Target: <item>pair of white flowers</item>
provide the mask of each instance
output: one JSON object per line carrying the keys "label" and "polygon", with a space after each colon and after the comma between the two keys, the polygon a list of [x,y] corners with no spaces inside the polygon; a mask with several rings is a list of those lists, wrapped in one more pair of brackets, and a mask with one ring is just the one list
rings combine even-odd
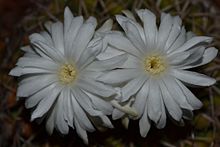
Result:
{"label": "pair of white flowers", "polygon": [[46,24],[46,31],[30,35],[30,45],[22,48],[25,53],[18,61],[15,68],[11,70],[10,75],[20,77],[17,93],[17,97],[26,97],[25,107],[34,109],[30,120],[39,119],[46,119],[46,127],[49,133],[53,132],[54,128],[63,134],[67,134],[71,126],[87,144],[88,140],[86,131],[93,132],[97,126],[113,128],[113,126],[107,115],[112,115],[112,119],[117,119],[127,116],[132,119],[139,119],[140,134],[145,138],[153,121],[157,128],[163,128],[166,123],[167,116],[174,120],[179,122],[192,117],[192,111],[201,107],[202,104],[184,85],[210,86],[216,82],[213,78],[194,72],[187,70],[208,63],[216,57],[218,51],[213,47],[206,47],[213,39],[205,36],[196,36],[191,32],[186,32],[181,20],[178,16],[173,17],[169,14],[162,13],[159,27],[157,27],[155,14],[146,9],[136,10],[142,24],[138,22],[130,11],[122,11],[126,16],[118,15],[115,18],[125,32],[112,31],[112,20],[107,20],[102,27],[95,31],[97,24],[95,17],[89,17],[85,22],[82,16],[74,17],[67,7],[64,13],[64,24],[60,22]]}

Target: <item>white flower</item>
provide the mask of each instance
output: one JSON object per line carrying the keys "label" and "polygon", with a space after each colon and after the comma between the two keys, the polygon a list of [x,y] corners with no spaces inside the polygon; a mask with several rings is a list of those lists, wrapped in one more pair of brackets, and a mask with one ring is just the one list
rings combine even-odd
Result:
{"label": "white flower", "polygon": [[19,59],[15,68],[11,70],[10,75],[20,77],[21,80],[18,87],[17,94],[18,97],[27,97],[24,105],[28,108],[33,108],[34,110],[31,117],[31,121],[38,118],[46,118],[46,127],[49,133],[52,133],[55,128],[63,134],[67,134],[69,130],[69,126],[76,130],[79,136],[87,143],[88,141],[86,131],[90,132],[95,130],[94,125],[97,127],[113,127],[110,121],[106,115],[110,115],[113,109],[107,98],[117,93],[112,87],[111,87],[95,81],[95,79],[103,69],[99,66],[99,62],[94,60],[96,56],[103,48],[103,41],[100,33],[108,32],[112,26],[112,21],[108,20],[96,33],[95,38],[94,36],[97,23],[95,17],[90,17],[85,23],[82,16],[74,17],[67,7],[64,14],[64,24],[58,22],[47,25],[47,32],[36,33],[31,35],[30,38],[31,45],[21,48],[25,53],[25,55]]}
{"label": "white flower", "polygon": [[[145,137],[151,126],[151,120],[155,123],[158,128],[163,128],[166,123],[166,112],[170,117],[176,121],[182,121],[182,118],[192,118],[192,110],[200,108],[202,104],[183,84],[202,86],[209,86],[215,83],[216,80],[205,75],[187,70],[189,69],[203,65],[209,62],[215,58],[218,51],[213,47],[207,47],[205,46],[213,40],[209,37],[203,36],[195,36],[190,32],[186,32],[181,20],[178,16],[173,17],[169,14],[162,13],[159,28],[157,28],[156,21],[156,16],[147,9],[137,10],[138,16],[143,23],[143,27],[136,21],[134,15],[129,11],[124,11],[125,17],[117,14],[116,19],[125,32],[125,36],[119,33],[113,33],[106,36],[111,48],[104,53],[98,56],[99,59],[104,61],[124,55],[125,52],[128,57],[127,61],[117,69],[102,75],[97,80],[110,84],[121,86],[121,92],[122,96],[120,100],[122,104],[134,98],[134,102],[132,106],[138,113],[140,132],[143,137]],[[123,116],[123,112],[115,109],[113,113],[113,118],[119,118]]]}

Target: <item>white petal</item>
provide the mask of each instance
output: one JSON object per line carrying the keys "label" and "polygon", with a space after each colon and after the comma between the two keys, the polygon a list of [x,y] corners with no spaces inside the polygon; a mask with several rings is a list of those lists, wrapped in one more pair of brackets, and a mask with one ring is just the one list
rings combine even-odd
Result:
{"label": "white petal", "polygon": [[[74,114],[74,119],[78,121],[80,126],[85,130],[88,130],[89,132],[93,132],[95,129],[91,123],[85,112],[76,100],[77,97],[75,95],[71,94],[71,98],[72,110]],[[80,96],[79,98],[81,98]]]}
{"label": "white petal", "polygon": [[73,123],[73,117],[75,117],[74,114],[75,116],[72,103],[71,98],[72,100],[72,97],[70,91],[70,89],[69,88],[65,88],[64,90],[63,88],[63,93],[64,101],[63,105],[64,111],[64,117],[70,127],[71,126],[73,128],[74,128]]}
{"label": "white petal", "polygon": [[204,86],[209,86],[215,84],[216,80],[203,74],[201,74],[194,72],[183,70],[179,70],[175,69],[175,70],[173,69],[171,73],[174,76],[178,79],[182,81],[193,85]]}
{"label": "white petal", "polygon": [[200,109],[202,106],[203,105],[201,101],[197,99],[193,93],[186,87],[178,80],[176,80],[178,84],[181,88],[186,97],[187,100],[190,105],[195,109]]}
{"label": "white petal", "polygon": [[166,43],[168,39],[168,37],[171,31],[173,20],[172,16],[169,14],[163,14],[164,16],[162,17],[161,15],[161,22],[159,27],[158,36],[158,40],[157,49],[164,49]]}
{"label": "white petal", "polygon": [[181,30],[180,34],[178,36],[175,41],[167,51],[167,53],[171,53],[175,50],[176,50],[184,44],[186,40],[186,31],[184,27],[182,27]]}
{"label": "white petal", "polygon": [[26,57],[21,57],[16,64],[17,65],[21,67],[39,68],[45,69],[48,70],[56,71],[58,68],[58,64],[54,62],[53,62],[50,60],[48,60],[44,58],[40,58]]}
{"label": "white petal", "polygon": [[167,88],[164,84],[163,82],[158,83],[160,84],[160,87],[162,94],[163,101],[168,112],[173,119],[177,121],[180,121],[182,117],[182,111],[179,106],[173,99]]}
{"label": "white petal", "polygon": [[[116,19],[127,35],[130,40],[130,41],[134,43],[134,45],[137,45],[137,47],[140,47],[139,50],[142,51],[145,49],[141,47],[137,44],[138,42],[142,44],[140,45],[144,47],[145,47],[145,39],[146,41],[145,37],[144,30],[140,24],[134,20],[120,15],[116,15]],[[128,24],[130,24],[130,28],[128,28]]]}
{"label": "white petal", "polygon": [[181,64],[177,66],[179,67],[177,68],[185,67],[183,66],[188,65],[196,63],[200,60],[201,60],[202,57],[204,53],[205,49],[205,47],[203,46],[200,46],[196,47],[188,51],[186,51],[190,53],[190,56],[185,60],[186,61]]}
{"label": "white petal", "polygon": [[74,123],[75,121],[75,124],[77,133],[83,140],[85,144],[88,144],[88,137],[86,131],[81,127],[79,122],[77,122],[79,121],[75,119]]}
{"label": "white petal", "polygon": [[53,109],[52,107],[52,110],[47,119],[46,124],[46,128],[47,132],[51,135],[53,132],[55,124],[56,112],[56,105]]}
{"label": "white petal", "polygon": [[32,49],[30,45],[26,45],[28,46],[24,46],[20,48],[21,50],[27,53],[36,54],[34,50]]}
{"label": "white petal", "polygon": [[80,87],[80,88],[84,90],[92,93],[98,95],[105,97],[107,97],[111,96],[115,94],[115,90],[111,87],[103,84],[102,83],[87,79],[83,78],[85,79],[79,79],[81,80],[77,83]]}
{"label": "white petal", "polygon": [[94,34],[97,23],[96,19],[94,17],[90,17],[81,27],[79,30],[79,31],[75,39],[73,46],[74,51],[72,56],[76,58],[76,62],[78,60],[81,54],[85,49],[88,45],[88,44],[92,38]]}
{"label": "white petal", "polygon": [[130,80],[137,77],[139,74],[140,76],[140,72],[137,71],[137,69],[118,69],[114,70],[104,73],[99,77],[98,76],[97,80],[104,83],[113,84],[119,84]]}
{"label": "white petal", "polygon": [[92,103],[89,97],[85,92],[80,89],[76,88],[75,87],[73,92],[74,96],[79,104],[86,112],[92,116],[99,116],[104,114],[101,111],[97,110],[96,110],[92,107]]}
{"label": "white petal", "polygon": [[186,33],[186,40],[190,40],[192,38],[196,36],[196,34],[190,31]]}
{"label": "white petal", "polygon": [[178,85],[173,77],[169,76],[168,76],[164,78],[163,81],[169,92],[172,97],[179,106],[180,107],[184,109],[194,110],[193,109],[189,104],[186,98],[186,97],[179,86]]}
{"label": "white petal", "polygon": [[[142,40],[139,30],[138,32],[137,26],[134,26],[136,25],[132,23],[128,21],[128,22],[124,24],[126,29],[125,31],[127,36],[129,39],[133,44],[141,53],[145,53],[146,46],[143,39]],[[141,33],[143,33],[143,29],[142,31]]]}
{"label": "white petal", "polygon": [[132,55],[127,54],[129,55],[127,55],[128,58],[127,59],[122,66],[119,67],[122,68],[134,68],[132,69],[142,68],[139,66],[143,65],[141,63],[141,60]]}
{"label": "white petal", "polygon": [[151,125],[151,123],[149,119],[147,113],[148,115],[147,106],[143,115],[139,121],[139,125],[140,133],[142,137],[146,137],[146,136],[150,129]]}
{"label": "white petal", "polygon": [[122,102],[123,102],[127,101],[130,97],[136,94],[137,92],[142,86],[148,78],[146,75],[142,75],[139,77],[135,78],[126,84],[122,89]]}
{"label": "white petal", "polygon": [[164,128],[166,125],[166,112],[163,100],[161,98],[161,107],[160,105],[161,109],[161,116],[157,124],[156,125],[157,128],[160,129]]}
{"label": "white petal", "polygon": [[54,23],[51,21],[46,21],[44,24],[44,26],[47,32],[51,32],[51,25]]}
{"label": "white petal", "polygon": [[142,116],[143,118],[142,114],[143,115],[145,108],[146,106],[147,108],[147,99],[149,91],[149,88],[150,86],[148,81],[147,80],[137,94],[136,97],[135,101],[132,107],[134,107],[134,108],[137,112],[139,116],[138,117],[138,118]]}
{"label": "white petal", "polygon": [[168,50],[172,45],[175,41],[181,32],[181,27],[182,21],[180,17],[178,16],[177,16],[173,18],[173,23],[170,33],[166,42],[166,44],[164,48],[166,50]]}
{"label": "white petal", "polygon": [[137,13],[141,20],[143,21],[144,25],[144,30],[146,38],[147,49],[150,50],[154,49],[156,45],[157,41],[157,37],[158,33],[156,22],[156,16],[150,11],[146,9],[140,9],[142,10],[138,10]]}
{"label": "white petal", "polygon": [[61,89],[62,88],[56,87],[51,91],[48,91],[48,93],[47,97],[46,97],[40,101],[40,102],[37,107],[32,114],[31,118],[31,122],[32,121],[37,118],[41,117],[46,113],[47,113],[53,104],[60,93]]}
{"label": "white petal", "polygon": [[111,102],[105,101],[103,99],[92,94],[87,92],[85,92],[89,97],[90,98],[94,108],[97,110],[99,110],[103,112],[104,114],[109,115],[112,113],[113,109],[112,105],[109,103]]}
{"label": "white petal", "polygon": [[80,16],[73,18],[71,21],[71,25],[68,30],[65,30],[68,32],[65,32],[64,37],[65,53],[66,57],[70,57],[71,53],[72,53],[74,48],[73,49],[73,44],[78,33],[79,33],[79,29],[80,29],[83,23],[83,17],[81,16]]}
{"label": "white petal", "polygon": [[202,43],[209,43],[213,40],[212,39],[211,37],[201,36],[197,36],[192,38],[186,42],[179,48],[172,53],[181,52],[188,50],[193,47],[194,47],[199,44]]}
{"label": "white petal", "polygon": [[40,53],[39,52],[44,55],[43,57],[45,57],[45,56],[48,57],[53,60],[55,61],[62,62],[63,60],[63,56],[61,52],[53,47],[54,46],[50,46],[40,41],[36,42],[31,42],[34,46],[34,50],[35,48],[36,52]]}
{"label": "white petal", "polygon": [[127,38],[123,36],[118,34],[115,34],[111,33],[113,34],[109,34],[106,36],[106,40],[107,40],[109,44],[118,49],[126,52],[127,53],[131,54],[137,57],[140,57],[141,55],[141,54],[133,45]]}
{"label": "white petal", "polygon": [[48,91],[50,91],[54,88],[56,84],[52,84],[46,87],[34,94],[27,98],[25,102],[25,107],[27,108],[31,108],[35,106],[44,98],[48,95]]}
{"label": "white petal", "polygon": [[18,77],[22,75],[22,71],[23,69],[21,67],[17,66],[12,69],[11,70],[9,73],[9,75]]}
{"label": "white petal", "polygon": [[85,67],[93,61],[94,61],[96,57],[100,52],[102,49],[102,39],[98,37],[99,38],[96,38],[90,41],[89,45],[88,46],[82,53],[80,56],[80,57],[76,64],[77,64],[78,68],[81,69],[85,68]]}
{"label": "white petal", "polygon": [[68,33],[69,30],[72,22],[72,20],[74,17],[70,9],[68,8],[70,7],[66,7],[64,11],[64,34]]}
{"label": "white petal", "polygon": [[107,32],[111,30],[113,24],[113,20],[112,19],[108,19],[108,20],[104,22],[104,24],[95,32],[98,33],[102,33]]}
{"label": "white petal", "polygon": [[187,69],[196,67],[204,65],[210,62],[217,56],[218,50],[216,48],[212,47],[211,47],[207,49],[206,49],[202,58],[200,62],[189,65],[182,67],[180,68],[183,69]]}
{"label": "white petal", "polygon": [[125,113],[117,109],[114,109],[112,113],[112,119],[115,120],[116,120],[123,117],[125,114]]}
{"label": "white petal", "polygon": [[51,30],[52,31],[51,34],[53,41],[55,49],[58,50],[63,54],[64,54],[64,39],[63,24],[61,22],[57,22],[53,24],[52,23]]}
{"label": "white petal", "polygon": [[153,80],[149,80],[150,87],[147,103],[147,107],[148,117],[157,124],[161,116],[162,112],[161,106],[162,100],[161,92],[159,88],[159,86],[157,82],[158,81]]}
{"label": "white petal", "polygon": [[102,125],[105,127],[110,128],[114,128],[114,127],[108,117],[104,115],[100,116],[100,117],[103,123]]}
{"label": "white petal", "polygon": [[190,55],[190,53],[188,52],[179,52],[181,53],[176,53],[169,56],[168,54],[168,59],[170,63],[170,64],[176,66],[174,65],[178,65],[182,63],[183,64],[185,64],[186,60]]}
{"label": "white petal", "polygon": [[47,42],[46,43],[50,46],[54,46],[51,34],[49,33],[51,32],[48,32],[44,31],[39,33],[45,38]]}
{"label": "white petal", "polygon": [[119,56],[125,54],[125,52],[117,49],[117,48],[110,46],[108,46],[105,51],[101,52],[99,55],[98,54],[96,58],[99,60],[103,61],[106,60]]}
{"label": "white petal", "polygon": [[89,65],[86,69],[86,70],[91,71],[102,71],[111,70],[116,68],[120,68],[127,59],[127,55],[125,54],[117,56],[116,56],[110,59],[98,61],[95,61]]}
{"label": "white petal", "polygon": [[[43,74],[47,75],[48,74],[54,74],[54,71],[53,71],[46,69],[34,68],[28,67],[24,67],[26,68],[21,69],[21,71],[20,75],[30,75]],[[19,70],[18,72],[20,72]]]}
{"label": "white petal", "polygon": [[57,105],[56,110],[57,108],[56,119],[55,123],[56,122],[55,124],[57,125],[55,125],[58,130],[63,134],[68,134],[69,130],[68,123],[65,121],[64,116],[65,111],[64,110],[64,103],[63,105],[65,97],[62,96],[64,96],[62,91],[61,94],[58,96],[56,104]]}
{"label": "white petal", "polygon": [[20,82],[17,90],[17,96],[20,97],[26,97],[31,95],[45,87],[50,85],[51,84],[56,82],[57,80],[54,76],[50,75],[40,75],[38,76],[32,76],[28,78],[26,78]]}
{"label": "white petal", "polygon": [[125,16],[126,14],[126,18],[127,17],[132,20],[135,21],[136,21],[135,17],[131,11],[127,10],[122,10],[122,14],[123,12]]}

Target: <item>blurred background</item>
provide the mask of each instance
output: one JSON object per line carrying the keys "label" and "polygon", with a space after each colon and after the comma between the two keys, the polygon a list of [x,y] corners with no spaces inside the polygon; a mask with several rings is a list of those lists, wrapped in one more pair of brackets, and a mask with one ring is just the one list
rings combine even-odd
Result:
{"label": "blurred background", "polygon": [[[68,135],[64,136],[56,132],[49,136],[45,130],[44,123],[39,125],[35,122],[30,122],[30,111],[24,108],[24,101],[16,101],[16,95],[17,79],[7,75],[10,69],[14,67],[17,60],[23,54],[20,47],[29,43],[28,36],[34,32],[38,32],[43,30],[43,24],[47,21],[63,20],[63,11],[65,6],[69,6],[74,15],[83,15],[85,18],[91,15],[96,17],[99,21],[99,25],[109,18],[114,19],[114,15],[120,13],[124,9],[128,9],[134,12],[135,9],[143,8],[147,8],[154,12],[159,17],[160,12],[163,11],[170,13],[173,15],[178,15],[183,19],[183,23],[188,31],[191,30],[198,35],[205,35],[214,37],[214,43],[210,46],[215,46],[220,49],[220,0],[0,0],[0,147],[81,147],[85,146],[81,140],[73,130]],[[191,89],[196,96],[204,103],[202,109],[195,111],[193,121],[185,121],[185,126],[180,126],[168,120],[167,125],[164,129],[160,130],[152,127],[147,137],[142,139],[139,134],[138,121],[131,121],[127,131],[120,120],[113,122],[115,129],[98,131],[92,133],[88,133],[91,147],[220,147],[220,57],[218,56],[213,62],[201,68],[194,69],[216,78],[218,82],[214,86],[206,88],[195,88]],[[120,29],[116,23],[113,28]]]}

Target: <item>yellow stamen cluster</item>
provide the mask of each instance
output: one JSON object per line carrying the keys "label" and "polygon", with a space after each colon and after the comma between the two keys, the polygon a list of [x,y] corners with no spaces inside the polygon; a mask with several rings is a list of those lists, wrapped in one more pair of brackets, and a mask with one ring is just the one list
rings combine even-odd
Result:
{"label": "yellow stamen cluster", "polygon": [[159,55],[152,55],[147,57],[146,57],[144,61],[144,67],[145,71],[153,75],[157,75],[165,71],[166,67],[165,60]]}
{"label": "yellow stamen cluster", "polygon": [[59,73],[59,78],[61,82],[61,83],[65,84],[69,84],[71,83],[76,79],[77,73],[75,66],[71,64],[63,64],[65,65],[61,66]]}

